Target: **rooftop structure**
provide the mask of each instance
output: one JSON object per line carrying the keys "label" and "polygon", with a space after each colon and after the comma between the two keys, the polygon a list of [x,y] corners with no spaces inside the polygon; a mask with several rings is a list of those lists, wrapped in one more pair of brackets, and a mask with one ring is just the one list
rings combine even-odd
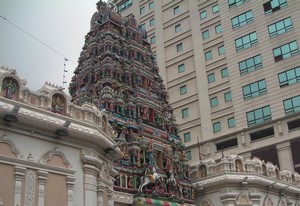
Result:
{"label": "rooftop structure", "polygon": [[212,159],[206,159],[191,167],[191,177],[194,183],[196,191],[196,202],[201,205],[205,206],[224,205],[248,205],[255,206],[266,205],[270,206],[275,205],[285,206],[290,205],[299,205],[300,185],[300,175],[296,172],[285,170],[280,170],[277,166],[272,163],[263,161],[256,157],[249,159],[232,153],[231,155],[224,157],[218,162]]}

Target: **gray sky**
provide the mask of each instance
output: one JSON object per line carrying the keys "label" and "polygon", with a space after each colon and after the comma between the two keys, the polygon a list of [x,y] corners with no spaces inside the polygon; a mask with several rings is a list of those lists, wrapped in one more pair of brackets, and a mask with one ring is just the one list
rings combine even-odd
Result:
{"label": "gray sky", "polygon": [[[98,0],[22,0],[0,0],[0,15],[5,17],[12,22],[43,42],[68,58],[70,58],[66,65],[67,70],[65,87],[67,92],[68,86],[74,70],[76,68],[79,55],[84,44],[84,37],[89,30],[90,20],[94,12],[96,12],[96,3]],[[64,58],[29,36],[6,21],[0,18],[0,66],[3,66],[16,69],[19,75],[23,77],[27,80],[27,87],[32,90],[37,90],[47,81],[62,86],[64,65]]]}

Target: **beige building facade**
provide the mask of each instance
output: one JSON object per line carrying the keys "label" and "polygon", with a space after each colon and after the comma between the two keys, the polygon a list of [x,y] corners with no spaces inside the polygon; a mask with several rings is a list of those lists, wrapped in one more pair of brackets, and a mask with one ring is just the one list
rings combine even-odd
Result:
{"label": "beige building facade", "polygon": [[59,87],[46,83],[37,91],[31,91],[26,86],[26,80],[21,78],[15,70],[1,67],[0,72],[0,86],[1,90],[0,103],[0,206],[7,206],[51,206],[55,205],[64,206],[86,205],[90,206],[103,205],[114,206],[113,193],[113,181],[118,172],[113,169],[113,160],[123,157],[121,151],[114,147],[115,142],[111,138],[112,129],[108,125],[106,114],[91,105],[77,106],[72,103],[68,95]]}
{"label": "beige building facade", "polygon": [[300,32],[298,11],[300,7],[300,1],[276,0],[261,1],[245,0],[226,0],[222,1],[212,0],[187,1],[173,0],[142,0],[138,1],[128,0],[114,0],[123,16],[134,15],[139,22],[141,28],[146,30],[162,76],[168,89],[170,103],[173,108],[181,130],[180,134],[185,141],[188,156],[191,164],[197,163],[200,159],[210,158],[219,159],[232,153],[237,153],[245,157],[257,156],[264,160],[272,162],[282,169],[300,172],[300,159],[297,152],[300,147],[300,120],[297,113],[300,107],[299,74],[300,66],[298,45],[300,40]]}

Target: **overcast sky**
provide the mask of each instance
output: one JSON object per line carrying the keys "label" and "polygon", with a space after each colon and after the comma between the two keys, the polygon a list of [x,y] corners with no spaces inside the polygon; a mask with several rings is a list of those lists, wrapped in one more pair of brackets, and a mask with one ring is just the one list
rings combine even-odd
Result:
{"label": "overcast sky", "polygon": [[[84,44],[84,37],[89,30],[90,20],[94,12],[96,12],[96,4],[99,0],[19,0],[0,0],[0,15],[5,17],[16,25],[67,57],[69,60],[66,65],[67,70],[65,87],[67,92],[68,86],[74,70],[76,68],[79,55]],[[0,17],[0,66],[3,66],[16,69],[19,75],[23,77],[27,80],[27,87],[32,90],[37,90],[47,81],[62,87],[64,64],[64,58],[4,20]]]}

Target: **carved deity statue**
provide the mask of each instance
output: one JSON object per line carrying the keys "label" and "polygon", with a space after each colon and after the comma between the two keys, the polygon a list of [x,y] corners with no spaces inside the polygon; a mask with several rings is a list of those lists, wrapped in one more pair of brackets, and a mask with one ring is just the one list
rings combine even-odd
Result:
{"label": "carved deity statue", "polygon": [[52,102],[51,106],[52,108],[52,112],[60,114],[64,113],[63,112],[63,107],[64,105],[62,99],[58,96],[52,98]]}
{"label": "carved deity statue", "polygon": [[13,94],[17,91],[17,87],[15,83],[14,84],[13,80],[9,79],[11,80],[8,80],[8,81],[4,83],[5,94],[4,95],[5,98],[12,99]]}

